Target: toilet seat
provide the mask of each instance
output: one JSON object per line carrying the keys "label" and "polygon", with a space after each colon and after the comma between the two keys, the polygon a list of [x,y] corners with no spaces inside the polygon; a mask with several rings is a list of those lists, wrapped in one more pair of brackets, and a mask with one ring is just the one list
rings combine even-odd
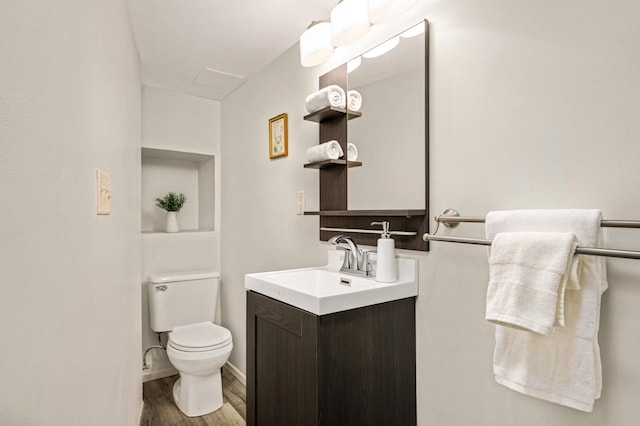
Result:
{"label": "toilet seat", "polygon": [[198,352],[211,351],[223,348],[232,343],[232,337],[230,331],[225,328],[209,322],[198,323],[175,327],[169,334],[169,340],[168,344],[176,350],[188,352]]}

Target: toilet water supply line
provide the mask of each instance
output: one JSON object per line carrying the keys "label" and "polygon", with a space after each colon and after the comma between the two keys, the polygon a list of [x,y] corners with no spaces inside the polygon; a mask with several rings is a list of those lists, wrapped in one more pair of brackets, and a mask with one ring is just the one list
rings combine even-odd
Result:
{"label": "toilet water supply line", "polygon": [[159,349],[166,350],[166,348],[162,343],[161,337],[161,333],[159,332],[157,333],[159,345],[155,345],[148,347],[145,351],[143,355],[143,365],[142,369],[143,371],[148,370],[151,368],[151,362],[147,363],[147,355],[150,350],[155,349]]}

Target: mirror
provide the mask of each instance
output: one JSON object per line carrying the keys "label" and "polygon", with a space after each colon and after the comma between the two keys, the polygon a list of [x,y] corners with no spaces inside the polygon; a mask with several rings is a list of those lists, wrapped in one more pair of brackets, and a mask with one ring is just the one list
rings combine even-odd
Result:
{"label": "mirror", "polygon": [[[426,21],[415,26],[348,63],[348,70],[359,61],[360,65],[348,73],[348,91],[355,90],[361,96],[360,117],[348,121],[347,141],[354,144],[358,152],[357,161],[363,165],[348,168],[348,210],[399,209],[426,209],[426,190],[428,145],[427,140],[427,75],[426,70],[427,50]],[[378,56],[379,50],[396,44],[391,50]]]}

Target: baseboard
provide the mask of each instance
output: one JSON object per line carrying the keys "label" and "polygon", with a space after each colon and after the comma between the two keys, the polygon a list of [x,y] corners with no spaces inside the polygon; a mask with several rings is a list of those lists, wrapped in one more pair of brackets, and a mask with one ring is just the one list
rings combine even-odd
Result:
{"label": "baseboard", "polygon": [[143,383],[150,381],[159,379],[179,374],[179,373],[173,366],[168,368],[161,369],[155,370],[149,370],[143,371],[142,378]]}
{"label": "baseboard", "polygon": [[142,423],[142,417],[144,413],[145,404],[143,400],[142,402],[139,414],[139,419],[137,424],[140,426],[142,426],[141,421]]}
{"label": "baseboard", "polygon": [[225,362],[227,363],[223,367],[228,370],[233,376],[245,386],[246,386],[246,377],[239,369],[229,362]]}

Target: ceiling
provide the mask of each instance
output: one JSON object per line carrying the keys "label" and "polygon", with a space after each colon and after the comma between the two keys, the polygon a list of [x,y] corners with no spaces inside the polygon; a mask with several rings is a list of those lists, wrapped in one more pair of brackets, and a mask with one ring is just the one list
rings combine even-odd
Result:
{"label": "ceiling", "polygon": [[142,83],[215,100],[221,100],[240,86],[248,79],[298,41],[300,36],[312,20],[327,19],[337,0],[272,0],[268,1],[252,0],[128,0],[135,39],[141,59]]}

